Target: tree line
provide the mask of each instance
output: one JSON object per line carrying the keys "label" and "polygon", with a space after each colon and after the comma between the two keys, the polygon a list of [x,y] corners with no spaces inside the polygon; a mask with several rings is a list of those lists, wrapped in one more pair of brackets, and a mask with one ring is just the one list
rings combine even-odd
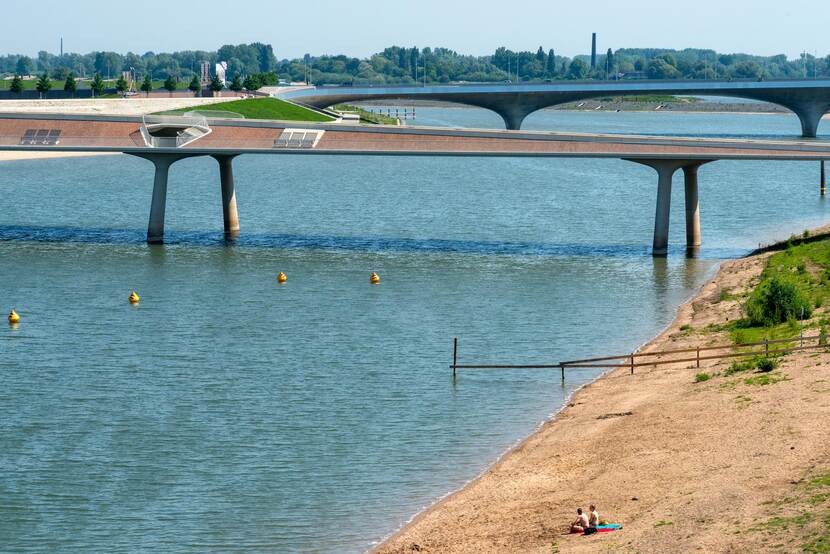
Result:
{"label": "tree line", "polygon": [[492,55],[478,56],[461,54],[446,48],[427,48],[391,46],[365,59],[340,55],[305,56],[301,58],[277,60],[271,45],[260,43],[225,45],[215,51],[184,51],[169,53],[121,54],[114,52],[69,53],[59,56],[43,51],[34,58],[16,54],[0,55],[0,74],[17,75],[47,74],[53,80],[64,81],[71,75],[89,80],[97,74],[103,79],[116,79],[124,71],[133,71],[140,79],[146,76],[152,81],[174,79],[179,88],[199,74],[200,63],[207,61],[213,66],[220,61],[228,62],[228,78],[238,77],[241,85],[249,78],[248,85],[273,85],[281,79],[288,81],[306,81],[316,84],[407,84],[422,83],[524,81],[579,79],[649,78],[654,79],[762,79],[830,77],[830,56],[821,59],[806,52],[796,59],[789,59],[783,54],[765,57],[748,54],[722,54],[708,49],[645,49],[625,48],[598,54],[596,67],[591,68],[589,56],[582,55],[571,58],[558,55],[553,48],[540,47],[534,51],[515,51],[499,46]]}

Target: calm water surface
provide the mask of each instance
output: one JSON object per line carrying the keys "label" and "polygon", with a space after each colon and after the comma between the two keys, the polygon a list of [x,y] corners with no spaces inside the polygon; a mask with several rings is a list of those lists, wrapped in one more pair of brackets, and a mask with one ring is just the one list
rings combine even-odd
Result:
{"label": "calm water surface", "polygon": [[[235,246],[223,243],[217,165],[210,160],[186,160],[173,166],[168,204],[168,245],[152,247],[143,244],[152,184],[151,164],[128,156],[0,163],[0,309],[18,308],[24,323],[0,331],[0,539],[4,550],[37,552],[140,551],[360,552],[401,525],[421,508],[471,479],[558,408],[569,393],[595,375],[574,372],[563,388],[557,375],[538,372],[463,372],[453,387],[448,367],[454,335],[461,337],[461,361],[555,362],[569,357],[630,351],[671,321],[676,306],[708,278],[719,260],[740,255],[761,243],[826,222],[829,207],[818,196],[818,166],[803,162],[717,162],[700,169],[703,249],[698,260],[683,257],[682,184],[675,180],[670,257],[659,261],[649,257],[656,183],[652,169],[614,160],[395,158],[246,156],[235,163],[242,236]],[[796,136],[799,126],[794,116],[540,112],[526,120],[529,129],[776,136]],[[418,123],[484,127],[501,125],[499,118],[480,109],[418,109]],[[139,308],[125,302],[132,288],[143,296]],[[382,285],[368,286],[370,271],[380,272]],[[279,270],[290,276],[285,287],[274,282]]]}

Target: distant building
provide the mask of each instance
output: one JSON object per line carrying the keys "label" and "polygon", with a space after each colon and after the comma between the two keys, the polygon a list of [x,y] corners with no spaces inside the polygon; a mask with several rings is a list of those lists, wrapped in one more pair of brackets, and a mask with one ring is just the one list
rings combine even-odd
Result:
{"label": "distant building", "polygon": [[201,73],[200,80],[203,85],[207,85],[211,81],[210,70],[210,63],[206,61],[201,63],[200,70],[201,68]]}
{"label": "distant building", "polygon": [[215,73],[217,77],[222,83],[224,85],[228,84],[226,82],[227,67],[228,65],[226,61],[222,61],[215,64]]}

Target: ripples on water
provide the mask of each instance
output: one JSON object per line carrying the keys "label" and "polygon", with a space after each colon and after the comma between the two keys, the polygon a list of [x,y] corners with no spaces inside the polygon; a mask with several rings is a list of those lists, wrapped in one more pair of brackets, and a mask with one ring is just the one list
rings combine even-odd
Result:
{"label": "ripples on water", "polygon": [[[698,260],[683,257],[682,180],[675,181],[670,257],[654,260],[649,256],[656,178],[648,168],[611,160],[588,160],[246,157],[235,162],[242,236],[232,245],[222,239],[217,168],[211,160],[189,160],[173,165],[168,205],[168,245],[150,247],[143,243],[153,175],[147,162],[124,157],[0,163],[0,308],[17,307],[24,323],[0,334],[0,544],[11,551],[206,551],[359,552],[441,495],[467,481],[559,407],[567,394],[595,375],[574,371],[563,388],[557,376],[538,371],[462,373],[453,387],[448,367],[454,335],[461,337],[461,362],[526,362],[630,351],[670,321],[675,307],[710,275],[718,260],[740,254],[768,240],[825,221],[826,205],[817,195],[818,168],[812,163],[719,162],[701,168],[701,201],[704,247]],[[752,129],[768,134],[796,132],[797,122],[781,116],[662,115],[649,121],[656,132]],[[529,126],[589,131],[639,127],[637,114],[567,114],[544,112],[528,119]],[[491,116],[479,110],[419,110],[420,122],[483,126]],[[143,296],[137,309],[125,301],[132,288]],[[367,285],[370,270],[381,273],[380,287]],[[274,283],[279,270],[290,275],[285,287]]]}

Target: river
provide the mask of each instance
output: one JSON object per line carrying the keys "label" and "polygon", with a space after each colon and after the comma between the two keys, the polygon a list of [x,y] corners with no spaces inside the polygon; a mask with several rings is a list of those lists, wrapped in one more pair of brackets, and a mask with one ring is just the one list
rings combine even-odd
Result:
{"label": "river", "polygon": [[[630,352],[671,321],[677,306],[710,276],[720,260],[742,255],[759,244],[827,222],[828,205],[818,194],[818,165],[800,162],[715,162],[699,170],[703,247],[697,259],[684,257],[682,176],[675,177],[669,258],[649,256],[657,178],[652,169],[617,160],[565,159],[243,156],[234,163],[242,233],[235,245],[223,242],[217,163],[208,159],[189,159],[172,166],[167,209],[167,245],[149,247],[144,242],[152,182],[152,165],[140,159],[119,156],[0,162],[0,309],[16,308],[23,318],[20,327],[0,329],[0,540],[6,550],[34,552],[119,551],[362,552],[426,506],[470,480],[557,410],[574,389],[597,375],[588,371],[572,371],[563,387],[558,374],[542,371],[466,371],[452,384],[450,369],[453,336],[460,337],[460,362],[554,362],[575,357]],[[528,117],[525,129],[734,136],[796,136],[800,127],[795,116],[694,113],[592,113],[545,111]],[[499,128],[499,117],[479,109],[418,108],[416,124]],[[126,302],[131,289],[143,297],[137,308]],[[368,285],[371,271],[380,273],[381,285]],[[277,272],[286,271],[289,283],[277,285]]]}

